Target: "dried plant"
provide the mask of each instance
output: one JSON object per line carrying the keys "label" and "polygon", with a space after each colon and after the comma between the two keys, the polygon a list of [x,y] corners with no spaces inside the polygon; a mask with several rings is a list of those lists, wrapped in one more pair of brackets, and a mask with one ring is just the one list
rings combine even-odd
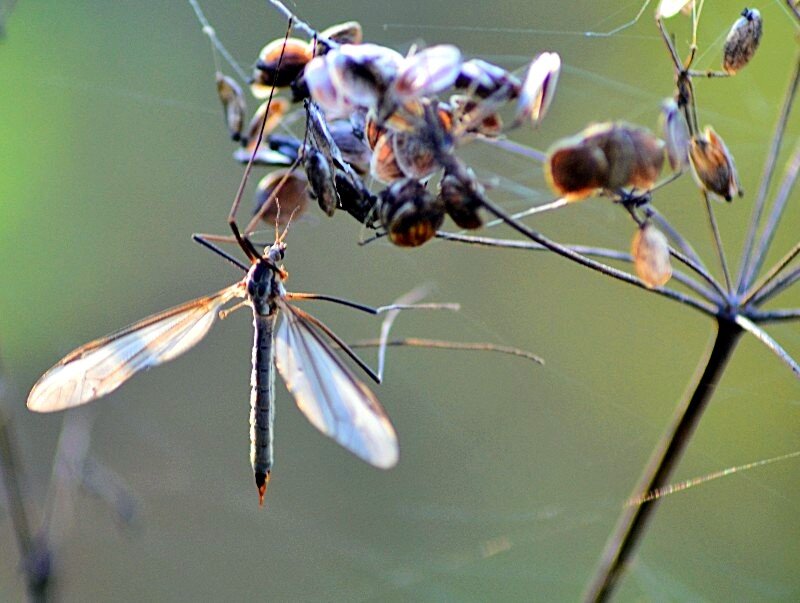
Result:
{"label": "dried plant", "polygon": [[[730,201],[743,195],[733,154],[712,126],[700,127],[694,89],[700,79],[732,76],[746,66],[754,56],[762,37],[762,18],[756,9],[745,9],[728,34],[723,51],[721,71],[699,71],[693,68],[697,47],[697,29],[704,2],[660,2],[655,20],[674,65],[675,96],[664,104],[663,141],[640,127],[622,123],[594,124],[581,133],[556,143],[546,155],[496,139],[496,146],[517,150],[544,164],[547,178],[559,199],[512,216],[490,199],[468,166],[454,152],[459,139],[441,126],[434,110],[415,112],[421,122],[411,130],[422,137],[428,166],[419,173],[387,161],[383,147],[370,143],[372,175],[389,185],[376,197],[364,186],[325,129],[326,121],[353,114],[355,106],[368,106],[366,138],[375,123],[381,132],[394,131],[388,120],[400,114],[393,74],[369,75],[370,85],[349,80],[349,71],[333,77],[331,73],[352,58],[348,49],[337,53],[337,44],[302,21],[277,0],[270,3],[311,39],[321,41],[331,54],[313,59],[314,75],[308,77],[312,98],[322,106],[326,115],[309,120],[310,148],[304,140],[298,158],[323,147],[328,168],[342,173],[335,178],[330,171],[314,185],[318,169],[305,162],[312,192],[328,215],[342,209],[370,228],[383,228],[395,245],[416,246],[435,236],[443,240],[485,246],[546,250],[605,275],[678,302],[707,316],[716,327],[712,347],[699,363],[698,372],[633,491],[634,504],[625,508],[600,560],[596,576],[587,586],[585,600],[599,601],[609,598],[643,535],[675,468],[710,400],[734,350],[745,332],[757,338],[800,379],[800,365],[763,328],[769,324],[800,320],[800,308],[768,310],[763,307],[800,280],[799,241],[775,265],[765,269],[765,260],[800,168],[800,148],[793,151],[779,189],[770,201],[769,193],[800,78],[800,61],[796,57],[755,200],[737,276],[730,273],[730,254],[724,251],[712,197]],[[520,221],[523,217],[555,209],[591,196],[606,196],[628,213],[637,226],[630,254],[612,249],[560,244]],[[696,181],[724,279],[718,280],[692,246],[655,207],[655,200],[669,184],[690,171]],[[480,210],[488,212],[532,242],[465,235],[441,230],[445,212],[464,228],[481,228]],[[514,125],[527,117],[538,123],[551,100],[560,62],[554,70],[537,69],[553,76],[548,86],[540,75],[534,102],[525,102]],[[684,61],[666,27],[666,20],[682,11],[692,19],[692,44]],[[484,96],[492,100],[527,97],[495,83]],[[498,108],[494,103],[476,101],[477,114],[469,117],[470,128]],[[437,94],[438,73],[405,99]],[[424,182],[433,173],[442,173],[438,198],[428,194]],[[601,262],[606,258],[634,264],[634,275]],[[658,181],[665,153],[674,174]],[[682,290],[664,287],[670,279],[682,285]],[[216,46],[225,51],[209,27],[205,28]],[[444,79],[443,90],[457,82],[455,76]],[[291,79],[302,75],[306,62],[299,65]],[[787,0],[788,7],[800,18],[796,4]],[[484,130],[476,135],[492,140],[493,134]],[[400,211],[409,212],[404,221],[397,217]],[[444,70],[448,60],[436,64]],[[535,60],[529,73],[537,71]],[[682,268],[671,266],[670,258]]]}

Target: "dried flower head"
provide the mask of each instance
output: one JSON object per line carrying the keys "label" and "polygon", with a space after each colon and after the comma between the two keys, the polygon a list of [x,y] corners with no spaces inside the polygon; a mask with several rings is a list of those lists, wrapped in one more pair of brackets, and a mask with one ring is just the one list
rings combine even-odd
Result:
{"label": "dried flower head", "polygon": [[748,64],[754,55],[759,45],[763,30],[760,12],[756,9],[745,8],[730,30],[726,39],[723,51],[723,70],[730,74],[734,74]]}
{"label": "dried flower head", "polygon": [[661,124],[668,160],[673,171],[681,171],[689,166],[689,157],[690,135],[688,125],[684,115],[674,99],[667,99],[662,105]]}
{"label": "dried flower head", "polygon": [[698,184],[705,190],[721,197],[730,202],[735,195],[744,196],[741,187],[733,158],[723,140],[717,134],[711,126],[707,126],[703,134],[698,133],[691,139],[689,154],[692,171]]}
{"label": "dried flower head", "polygon": [[656,19],[664,19],[669,18],[681,12],[682,12],[686,15],[687,9],[691,9],[694,0],[661,0],[656,11]]}
{"label": "dried flower head", "polygon": [[534,126],[538,125],[544,117],[553,99],[561,66],[560,56],[554,52],[544,52],[537,56],[530,65],[519,96],[517,106],[517,121],[527,118],[531,120]]}
{"label": "dried flower head", "polygon": [[578,200],[591,195],[599,189],[615,190],[630,187],[646,190],[654,185],[662,169],[664,157],[664,142],[652,134],[649,130],[623,122],[607,122],[592,125],[577,135],[558,141],[548,152],[548,159],[545,165],[545,175],[551,187],[559,195],[569,200]]}
{"label": "dried flower head", "polygon": [[238,83],[230,77],[217,71],[216,78],[217,92],[223,107],[226,124],[232,139],[236,141],[240,140],[246,112],[246,101],[242,90]]}
{"label": "dried flower head", "polygon": [[650,223],[646,222],[637,230],[632,241],[631,252],[634,259],[634,265],[637,276],[650,288],[656,288],[664,285],[670,280],[672,273],[668,240],[663,233]]}
{"label": "dried flower head", "polygon": [[[298,216],[305,211],[309,203],[308,186],[308,181],[303,171],[295,170],[281,169],[272,172],[260,180],[256,188],[254,213],[261,211],[263,204],[269,202],[269,206],[262,214],[262,220],[269,225],[286,225],[290,219],[292,215]],[[277,193],[275,192],[278,186],[281,186]]]}
{"label": "dried flower head", "polygon": [[313,56],[310,45],[301,39],[289,38],[285,40],[283,38],[274,40],[261,49],[251,84],[251,92],[256,98],[263,99],[268,97],[273,86],[280,88],[289,86],[302,73],[304,68]]}

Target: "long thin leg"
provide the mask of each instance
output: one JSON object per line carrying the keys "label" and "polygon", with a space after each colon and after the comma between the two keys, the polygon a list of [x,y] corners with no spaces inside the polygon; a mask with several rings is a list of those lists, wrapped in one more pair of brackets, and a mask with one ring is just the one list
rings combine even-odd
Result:
{"label": "long thin leg", "polygon": [[[270,91],[266,107],[258,136],[235,197],[228,216],[228,223],[233,233],[246,255],[252,260],[258,259],[260,255],[251,242],[248,241],[241,233],[236,222],[236,216],[250,172],[251,172],[254,160],[263,139],[263,135],[275,90],[274,85]],[[285,42],[280,53],[276,69],[279,73],[285,51]],[[288,39],[293,25],[293,18],[289,18],[288,26],[285,36],[284,41]]]}
{"label": "long thin leg", "polygon": [[194,233],[191,239],[217,254],[244,271],[247,272],[248,266],[209,241],[206,235]]}

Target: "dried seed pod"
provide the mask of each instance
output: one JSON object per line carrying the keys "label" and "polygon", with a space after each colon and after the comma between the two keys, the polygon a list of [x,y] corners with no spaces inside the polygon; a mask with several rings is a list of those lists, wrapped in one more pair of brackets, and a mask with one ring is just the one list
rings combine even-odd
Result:
{"label": "dried seed pod", "polygon": [[[242,140],[250,147],[250,151],[258,138],[263,122],[264,126],[262,136],[265,137],[275,129],[281,121],[288,110],[289,104],[285,99],[277,97],[273,97],[272,101],[262,103],[256,110],[247,127],[246,133]],[[268,103],[269,105],[269,113],[266,117],[266,122],[264,121]]]}
{"label": "dried seed pod", "polygon": [[603,149],[594,144],[587,144],[583,136],[579,135],[559,141],[549,150],[547,160],[544,165],[545,176],[551,188],[560,196],[572,201],[583,199],[594,194],[597,190],[605,187],[608,177],[609,166]]}
{"label": "dried seed pod", "polygon": [[577,135],[557,142],[548,152],[548,159],[545,165],[546,178],[555,192],[568,200],[575,201],[589,196],[599,189],[614,190],[631,187],[647,190],[654,185],[663,165],[665,144],[646,129],[622,122],[611,122],[591,125]]}
{"label": "dried seed pod", "polygon": [[647,190],[654,186],[662,170],[665,156],[665,143],[648,130],[643,128],[628,125],[625,130],[630,137],[634,148],[633,159],[630,166],[630,173],[625,183],[619,187],[632,187],[642,190]]}
{"label": "dried seed pod", "polygon": [[350,21],[343,23],[334,25],[320,32],[315,52],[316,57],[322,55],[328,52],[330,48],[323,40],[328,39],[341,44],[361,44],[363,40],[363,32],[361,24],[356,21]]}
{"label": "dried seed pod", "polygon": [[680,171],[689,166],[689,156],[690,134],[685,118],[674,99],[667,99],[662,105],[662,110],[660,119],[668,160],[673,171]]}
{"label": "dried seed pod", "polygon": [[[481,204],[470,185],[464,183],[452,174],[446,173],[439,184],[439,196],[446,212],[459,227],[467,229],[475,229],[479,228],[484,224],[479,212]],[[470,176],[472,180],[472,186],[480,187],[470,169]]]}
{"label": "dried seed pod", "polygon": [[359,45],[344,45],[327,54],[325,59],[334,80],[338,85],[342,93],[356,106],[375,107],[397,75],[404,58],[394,50],[375,44],[361,44]]}
{"label": "dried seed pod", "polygon": [[311,48],[307,42],[296,38],[289,38],[285,40],[281,38],[271,42],[264,47],[259,54],[251,85],[251,92],[256,98],[263,99],[268,97],[273,86],[277,88],[287,87],[302,73],[305,66],[313,57]]}
{"label": "dried seed pod", "polygon": [[400,167],[395,157],[393,140],[395,132],[387,132],[379,137],[375,145],[370,162],[370,172],[373,177],[379,181],[385,183],[389,183],[404,177],[404,173]]}
{"label": "dried seed pod", "polygon": [[[485,113],[485,106],[466,95],[452,95],[449,100],[452,107],[449,118],[454,121],[468,133],[478,134],[488,137],[497,137],[503,132],[503,121],[498,112]],[[440,119],[445,127],[445,131],[450,131],[452,127],[447,124],[448,119],[442,119],[442,109],[439,110]]]}
{"label": "dried seed pod", "polygon": [[434,95],[453,86],[460,72],[462,63],[461,51],[455,46],[451,45],[439,45],[426,48],[415,54],[405,58],[392,84],[392,93],[400,103],[408,99],[417,99],[421,97]]}
{"label": "dried seed pod", "polygon": [[319,206],[328,216],[332,216],[339,204],[338,193],[335,184],[333,169],[325,157],[319,150],[312,148],[307,148],[304,156],[303,162],[310,189],[310,196],[318,201]]}
{"label": "dried seed pod", "polygon": [[376,117],[374,112],[368,112],[365,123],[365,138],[368,145],[371,150],[374,150],[378,140],[386,131],[386,128],[378,124]]}
{"label": "dried seed pod", "polygon": [[532,61],[523,84],[518,100],[516,114],[517,123],[527,118],[536,126],[541,122],[549,107],[554,95],[561,66],[560,56],[554,52],[543,52]]}
{"label": "dried seed pod", "polygon": [[430,192],[417,180],[406,178],[395,182],[381,192],[379,198],[379,215],[382,226],[386,229],[389,238],[396,246],[413,247],[421,245],[432,238],[444,221],[444,208],[441,200],[432,196]]}
{"label": "dried seed pod", "polygon": [[745,8],[729,32],[726,39],[723,52],[723,62],[722,67],[724,71],[732,75],[747,65],[754,55],[759,45],[762,34],[763,25],[760,13],[757,9]]}
{"label": "dried seed pod", "polygon": [[242,90],[238,83],[230,77],[217,71],[216,79],[217,92],[223,107],[226,124],[232,139],[236,141],[240,140],[246,112],[246,101]]}
{"label": "dried seed pod", "polygon": [[[260,180],[256,188],[254,215],[260,211],[264,203],[270,202],[268,208],[262,215],[263,221],[269,225],[286,225],[293,214],[298,216],[306,211],[310,198],[308,192],[308,180],[302,172],[281,169],[272,172]],[[281,186],[280,182],[286,177],[285,181]],[[276,194],[276,188],[280,185],[280,188]]]}
{"label": "dried seed pod", "polygon": [[694,0],[661,0],[656,11],[656,19],[669,18],[680,12],[686,13],[687,9],[690,9]]}
{"label": "dried seed pod", "polygon": [[405,176],[417,179],[424,179],[430,177],[440,166],[436,160],[434,150],[426,139],[414,133],[406,132],[395,132],[392,136],[393,151],[395,160]]}
{"label": "dried seed pod", "polygon": [[499,102],[504,102],[516,98],[519,94],[522,85],[519,79],[504,69],[498,66],[479,59],[472,59],[461,64],[460,72],[454,84],[456,88],[466,89],[467,94],[485,98],[492,97]]}
{"label": "dried seed pod", "polygon": [[637,276],[650,288],[654,288],[662,286],[668,282],[672,275],[672,270],[670,260],[669,244],[665,235],[649,222],[641,226],[637,231],[632,241],[631,252],[634,259],[634,265]]}
{"label": "dried seed pod", "polygon": [[700,187],[707,191],[715,194],[730,202],[735,195],[744,196],[742,190],[733,158],[722,138],[718,136],[711,126],[707,126],[703,134],[698,133],[691,140],[689,154],[693,174]]}

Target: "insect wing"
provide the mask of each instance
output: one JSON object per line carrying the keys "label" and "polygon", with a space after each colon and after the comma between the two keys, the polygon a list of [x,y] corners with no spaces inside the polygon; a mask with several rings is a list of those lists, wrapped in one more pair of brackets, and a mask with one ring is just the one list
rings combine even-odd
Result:
{"label": "insect wing", "polygon": [[139,371],[169,361],[188,350],[207,334],[221,306],[234,297],[241,296],[241,287],[237,284],[213,295],[197,299],[145,319],[109,336],[91,342],[73,351],[42,376],[30,392],[27,403],[29,409],[39,412],[52,412],[81,405],[112,392]]}
{"label": "insect wing", "polygon": [[277,367],[299,408],[315,427],[360,458],[376,467],[387,469],[396,465],[399,455],[396,433],[384,410],[374,395],[350,370],[310,324],[291,305],[280,303],[284,318],[276,333],[276,361]]}

